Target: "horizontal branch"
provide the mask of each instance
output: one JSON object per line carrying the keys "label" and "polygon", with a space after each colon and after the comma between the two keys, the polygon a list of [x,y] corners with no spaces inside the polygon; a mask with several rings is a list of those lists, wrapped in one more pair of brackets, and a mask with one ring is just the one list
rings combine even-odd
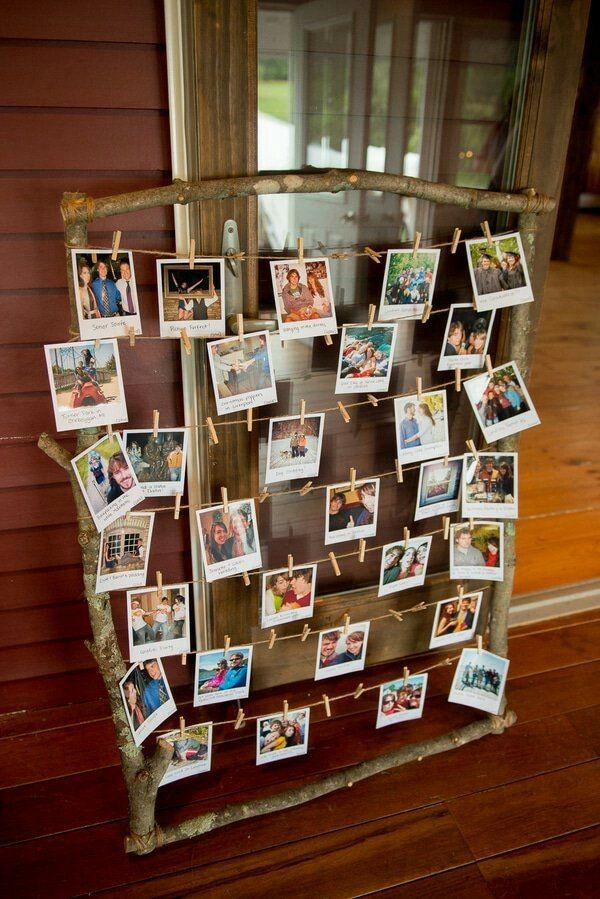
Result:
{"label": "horizontal branch", "polygon": [[57,441],[46,433],[42,433],[38,440],[38,446],[48,457],[54,461],[61,467],[69,472],[73,471],[72,470],[71,462],[72,458],[71,454],[57,443]]}
{"label": "horizontal branch", "polygon": [[531,189],[513,193],[504,193],[431,182],[406,176],[357,170],[330,170],[292,173],[284,172],[190,182],[178,180],[169,185],[102,198],[65,194],[61,206],[62,215],[68,225],[165,205],[183,205],[202,200],[221,200],[226,198],[278,194],[320,193],[325,192],[335,193],[359,190],[374,190],[427,200],[436,203],[491,211],[521,213],[541,213],[553,211],[556,201]]}

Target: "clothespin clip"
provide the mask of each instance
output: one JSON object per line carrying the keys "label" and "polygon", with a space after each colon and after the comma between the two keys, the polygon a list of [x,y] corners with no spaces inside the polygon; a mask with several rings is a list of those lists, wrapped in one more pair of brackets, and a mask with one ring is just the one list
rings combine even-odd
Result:
{"label": "clothespin clip", "polygon": [[301,399],[300,404],[300,426],[303,427],[305,422],[305,417],[306,403],[304,399]]}
{"label": "clothespin clip", "polygon": [[367,394],[367,398],[370,404],[371,403],[374,407],[378,407],[378,400],[375,396],[371,394]]}
{"label": "clothespin clip", "polygon": [[447,455],[445,455],[443,459],[443,463],[444,467],[448,467],[449,463],[449,456]]}
{"label": "clothespin clip", "polygon": [[182,493],[177,493],[175,497],[174,520],[179,520],[180,514],[180,510],[182,497]]}
{"label": "clothespin clip", "polygon": [[403,483],[403,471],[402,466],[397,458],[395,460],[397,483]]}
{"label": "clothespin clip", "polygon": [[410,675],[410,670],[405,666],[403,670],[403,680],[405,686],[407,682]]}
{"label": "clothespin clip", "polygon": [[209,437],[213,444],[218,444],[219,440],[213,421],[212,417],[206,417],[206,425],[208,429],[209,433]]}
{"label": "clothespin clip", "polygon": [[288,713],[289,711],[289,707],[288,700],[284,698],[283,707],[283,715],[284,719],[287,718]]}
{"label": "clothespin clip", "polygon": [[281,340],[281,348],[286,351],[288,342],[285,340]]}
{"label": "clothespin clip", "polygon": [[237,330],[237,335],[241,340],[244,336],[244,318],[242,313],[236,314]]}
{"label": "clothespin clip", "polygon": [[180,716],[179,720],[180,736],[183,740],[184,737],[185,725],[185,720],[183,716]]}
{"label": "clothespin clip", "polygon": [[344,636],[347,636],[349,632],[350,624],[350,615],[345,613],[344,617],[343,632]]}
{"label": "clothespin clip", "polygon": [[474,456],[476,460],[479,460],[479,454],[477,449],[472,439],[469,439],[465,441],[465,442],[469,450]]}
{"label": "clothespin clip", "polygon": [[184,652],[181,656],[181,665],[184,666],[186,665],[187,659],[187,654],[185,653]]}
{"label": "clothespin clip", "polygon": [[158,599],[161,599],[163,594],[163,583],[162,574],[160,571],[156,571],[156,579],[157,593]]}
{"label": "clothespin clip", "polygon": [[288,554],[287,560],[288,572],[288,577],[291,578],[293,574],[293,569],[294,565],[293,556],[292,554]]}
{"label": "clothespin clip", "polygon": [[422,234],[416,230],[413,243],[412,258],[415,259],[419,248]]}
{"label": "clothespin clip", "polygon": [[346,424],[350,422],[350,416],[342,402],[338,400],[337,404],[339,411],[343,418]]}
{"label": "clothespin clip", "polygon": [[247,571],[242,571],[242,576],[245,586],[250,586],[251,582],[249,575]]}
{"label": "clothespin clip", "polygon": [[269,491],[264,486],[263,489],[259,495],[259,504],[262,504],[270,495]]}
{"label": "clothespin clip", "polygon": [[144,666],[143,661],[140,661],[138,664],[138,668],[143,671],[144,670]]}
{"label": "clothespin clip", "polygon": [[112,425],[111,423],[107,423],[107,434],[109,438],[112,438],[114,434],[113,430]]}
{"label": "clothespin clip", "polygon": [[96,351],[100,350],[101,344],[100,338],[96,338],[94,341],[94,346]]}
{"label": "clothespin clip", "polygon": [[305,624],[303,628],[302,634],[301,637],[301,642],[305,642],[307,638],[311,631],[310,627],[306,624]]}
{"label": "clothespin clip", "polygon": [[366,538],[360,538],[359,541],[358,562],[362,563],[365,561],[366,545]]}
{"label": "clothespin clip", "polygon": [[299,490],[299,495],[302,496],[306,495],[307,493],[311,492],[312,488],[312,481],[307,481],[303,487]]}
{"label": "clothespin clip", "polygon": [[325,334],[324,337],[325,345],[330,346],[334,343],[330,334]]}
{"label": "clothespin clip", "polygon": [[416,390],[418,402],[422,402],[422,377],[417,377],[416,380]]}
{"label": "clothespin clip", "polygon": [[462,598],[464,594],[464,586],[460,583],[457,587],[457,594],[459,599],[463,599]]}
{"label": "clothespin clip", "polygon": [[368,313],[368,320],[367,325],[368,331],[372,331],[371,330],[373,326],[374,319],[376,312],[376,306],[370,303]]}
{"label": "clothespin clip", "polygon": [[247,424],[247,431],[251,433],[253,426],[253,408],[251,407],[246,410]]}
{"label": "clothespin clip", "polygon": [[132,510],[128,509],[125,514],[125,520],[127,524],[129,524],[131,519],[131,511]]}
{"label": "clothespin clip", "polygon": [[449,540],[450,522],[450,516],[443,516],[443,536],[444,540]]}
{"label": "clothespin clip", "polygon": [[304,263],[304,237],[297,237],[297,254],[299,265]]}
{"label": "clothespin clip", "polygon": [[363,683],[359,683],[359,684],[355,691],[354,690],[353,698],[358,699],[362,694],[365,690],[364,685]]}
{"label": "clothespin clip", "polygon": [[474,529],[474,519],[475,518],[471,517],[469,519],[469,530],[472,532]]}
{"label": "clothespin clip", "polygon": [[492,378],[494,373],[493,368],[491,357],[489,354],[485,356],[485,363],[488,374],[490,378]]}
{"label": "clothespin clip", "polygon": [[159,410],[154,409],[153,412],[153,436],[156,441],[158,435],[159,421],[159,414],[160,416]]}
{"label": "clothespin clip", "polygon": [[483,639],[482,635],[477,635],[476,639],[477,643],[477,653],[479,654],[482,652],[483,648]]}
{"label": "clothespin clip", "polygon": [[460,228],[456,227],[454,230],[451,247],[450,254],[455,254],[457,250],[458,244],[460,240],[461,234],[462,233]]}
{"label": "clothespin clip", "polygon": [[330,702],[329,698],[327,694],[322,694],[326,715],[328,718],[331,717],[331,711]]}
{"label": "clothespin clip", "polygon": [[231,643],[230,638],[230,636],[226,634],[224,637],[224,653],[228,652]]}
{"label": "clothespin clip", "polygon": [[273,647],[276,641],[277,637],[275,629],[271,629],[270,633],[270,637],[268,645],[268,649],[271,650]]}
{"label": "clothespin clip", "polygon": [[403,618],[402,614],[398,611],[393,609],[388,609],[389,612],[397,621],[402,622]]}
{"label": "clothespin clip", "polygon": [[324,244],[320,241],[317,241],[317,244],[319,249],[324,256],[326,253],[326,248]]}
{"label": "clothespin clip", "polygon": [[330,551],[328,555],[335,574],[336,576],[340,576],[341,572],[334,552]]}
{"label": "clothespin clip", "polygon": [[134,348],[135,346],[136,335],[135,334],[135,328],[132,326],[128,326],[127,331],[129,340],[129,344],[130,348]]}
{"label": "clothespin clip", "polygon": [[97,254],[96,252],[92,252],[91,255],[92,262],[93,264],[97,264],[98,259],[97,258]]}
{"label": "clothespin clip", "polygon": [[486,239],[488,248],[493,248],[494,246],[492,235],[490,229],[489,222],[486,220],[480,224],[483,232]]}
{"label": "clothespin clip", "polygon": [[245,714],[242,708],[240,708],[237,713],[236,719],[234,725],[234,729],[237,730],[241,728],[244,722]]}
{"label": "clothespin clip", "polygon": [[353,491],[355,490],[356,473],[356,469],[352,467],[350,469],[350,477],[349,481],[350,485],[350,490]]}
{"label": "clothespin clip", "polygon": [[195,239],[190,239],[189,252],[189,266],[190,270],[194,270],[195,250]]}
{"label": "clothespin clip", "polygon": [[113,234],[111,260],[116,262],[121,238],[121,232],[122,231],[118,230],[112,233]]}
{"label": "clothespin clip", "polygon": [[432,303],[428,300],[424,303],[424,308],[421,320],[422,323],[426,323],[429,319],[431,313],[432,307]]}
{"label": "clothespin clip", "polygon": [[413,612],[417,612],[426,610],[427,606],[427,604],[423,601],[410,608],[408,611]]}
{"label": "clothespin clip", "polygon": [[186,328],[182,328],[180,331],[181,339],[183,342],[186,354],[191,356],[191,345],[188,333]]}
{"label": "clothespin clip", "polygon": [[403,539],[405,544],[407,544],[410,539],[410,531],[408,527],[404,527],[403,532]]}
{"label": "clothespin clip", "polygon": [[459,368],[455,369],[455,388],[456,392],[460,392],[461,390],[461,370],[462,369]]}
{"label": "clothespin clip", "polygon": [[365,254],[366,254],[377,263],[381,262],[380,256],[383,255],[379,252],[375,251],[371,248],[365,245],[364,250]]}
{"label": "clothespin clip", "polygon": [[472,308],[476,311],[478,311],[478,305],[477,296],[475,295],[473,295],[472,304]]}
{"label": "clothespin clip", "polygon": [[223,509],[223,513],[228,514],[229,513],[228,492],[226,487],[221,487],[221,494]]}

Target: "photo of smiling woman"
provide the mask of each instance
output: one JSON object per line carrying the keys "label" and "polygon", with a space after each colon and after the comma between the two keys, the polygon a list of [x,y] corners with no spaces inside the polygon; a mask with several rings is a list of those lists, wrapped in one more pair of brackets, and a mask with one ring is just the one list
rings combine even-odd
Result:
{"label": "photo of smiling woman", "polygon": [[227,510],[221,505],[196,512],[203,559],[207,580],[212,581],[261,567],[261,555],[256,523],[256,512],[254,500],[249,499],[229,503]]}
{"label": "photo of smiling woman", "polygon": [[101,530],[144,499],[144,495],[139,485],[133,468],[125,452],[120,435],[114,433],[113,437],[106,435],[88,449],[73,459],[72,464],[79,484],[97,529]]}
{"label": "photo of smiling woman", "polygon": [[372,536],[376,534],[380,479],[375,478],[369,481],[357,482],[352,490],[349,484],[333,485],[326,490],[326,523],[325,544],[333,544]]}

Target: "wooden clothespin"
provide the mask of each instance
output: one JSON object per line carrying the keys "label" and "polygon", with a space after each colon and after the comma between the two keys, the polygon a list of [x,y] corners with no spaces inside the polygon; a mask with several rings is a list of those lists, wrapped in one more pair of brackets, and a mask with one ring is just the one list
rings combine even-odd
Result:
{"label": "wooden clothespin", "polygon": [[247,571],[243,571],[242,574],[243,581],[245,586],[250,586],[251,582],[249,575]]}
{"label": "wooden clothespin", "polygon": [[305,624],[303,628],[302,634],[301,637],[301,642],[305,642],[311,631],[310,627],[306,624]]}
{"label": "wooden clothespin", "polygon": [[459,368],[455,369],[455,388],[456,392],[460,392],[461,390],[461,370],[462,369]]}
{"label": "wooden clothespin", "polygon": [[273,647],[276,641],[277,637],[275,629],[271,629],[270,634],[269,642],[268,644],[268,648],[270,651]]}
{"label": "wooden clothespin", "polygon": [[366,246],[364,248],[365,255],[366,254],[377,263],[381,262],[380,256],[383,255],[379,252],[375,251],[370,247]]}
{"label": "wooden clothespin", "polygon": [[432,309],[432,303],[428,300],[424,303],[424,308],[421,320],[422,323],[426,323],[429,319]]}
{"label": "wooden clothespin", "polygon": [[144,669],[144,665],[143,661],[140,661],[138,664],[138,668],[141,670],[143,670]]}
{"label": "wooden clothespin", "polygon": [[336,576],[340,576],[341,572],[334,552],[330,551],[328,555],[335,574]]}
{"label": "wooden clothespin", "polygon": [[306,495],[307,493],[311,492],[312,488],[312,481],[307,481],[304,485],[299,491],[299,495],[302,496]]}
{"label": "wooden clothespin", "polygon": [[492,378],[494,373],[493,366],[491,358],[489,354],[485,356],[485,363],[488,374],[490,378]]}
{"label": "wooden clothespin", "polygon": [[100,349],[101,345],[101,343],[100,338],[96,338],[94,341],[94,347],[97,352]]}
{"label": "wooden clothespin", "polygon": [[398,611],[393,609],[389,609],[389,614],[393,616],[397,621],[402,622],[403,618],[402,614]]}
{"label": "wooden clothespin", "polygon": [[228,652],[231,643],[230,638],[230,637],[227,633],[224,637],[224,653]]}
{"label": "wooden clothespin", "polygon": [[223,508],[223,513],[228,514],[229,513],[228,492],[226,487],[221,487],[221,496]]}
{"label": "wooden clothespin", "polygon": [[489,222],[486,220],[480,224],[483,232],[486,239],[488,248],[493,248],[494,246],[492,235],[490,229]]}
{"label": "wooden clothespin", "polygon": [[237,330],[237,335],[241,340],[244,336],[244,317],[242,313],[236,314]]}
{"label": "wooden clothespin", "polygon": [[324,337],[325,345],[330,346],[334,343],[330,334],[325,334]]}
{"label": "wooden clothespin", "polygon": [[253,408],[251,407],[246,410],[247,426],[247,431],[251,433],[253,426]]}
{"label": "wooden clothespin", "polygon": [[402,466],[397,458],[395,460],[397,483],[403,483],[403,471]]}
{"label": "wooden clothespin", "polygon": [[113,232],[112,247],[111,260],[116,262],[121,238],[121,232],[122,231],[118,230]]}
{"label": "wooden clothespin", "polygon": [[403,540],[406,545],[409,542],[410,538],[410,531],[408,527],[404,527],[403,532]]}
{"label": "wooden clothespin", "polygon": [[460,583],[457,587],[457,594],[459,599],[463,599],[462,598],[464,594],[464,586]]}
{"label": "wooden clothespin", "polygon": [[91,255],[92,262],[93,264],[97,264],[98,259],[97,258],[97,254],[96,252],[92,252]]}
{"label": "wooden clothespin", "polygon": [[369,304],[368,317],[367,325],[368,331],[371,331],[373,324],[376,312],[376,306],[373,304]]}
{"label": "wooden clothespin", "polygon": [[322,694],[325,711],[327,718],[331,717],[331,711],[330,702],[329,698],[327,694]]}
{"label": "wooden clothespin", "polygon": [[416,231],[414,237],[413,243],[412,258],[415,259],[419,248],[422,234],[418,231]]}
{"label": "wooden clothespin", "polygon": [[479,460],[479,454],[477,449],[472,439],[469,439],[465,441],[465,442],[469,450],[474,456],[476,460]]}
{"label": "wooden clothespin", "polygon": [[478,311],[478,304],[477,297],[478,296],[474,295],[472,301],[472,308],[476,311]]}
{"label": "wooden clothespin", "polygon": [[299,264],[304,264],[304,237],[297,237],[297,254]]}
{"label": "wooden clothespin", "polygon": [[113,429],[111,423],[107,423],[107,436],[111,439],[114,435]]}
{"label": "wooden clothespin", "polygon": [[186,665],[187,659],[187,654],[185,653],[184,652],[181,656],[181,665],[184,666]]}
{"label": "wooden clothespin", "polygon": [[245,716],[245,713],[242,708],[239,708],[235,721],[234,725],[234,729],[237,730],[241,728],[243,724]]}
{"label": "wooden clothespin", "polygon": [[287,717],[289,711],[289,707],[288,700],[284,698],[283,705],[283,715],[284,719],[287,718]]}
{"label": "wooden clothespin", "polygon": [[174,516],[174,520],[179,520],[180,516],[180,512],[182,496],[182,493],[177,493],[175,497]]}
{"label": "wooden clothespin", "polygon": [[450,522],[450,516],[443,516],[443,536],[444,540],[449,540]]}
{"label": "wooden clothespin", "polygon": [[218,444],[219,440],[213,421],[212,417],[206,417],[206,424],[209,433],[209,437],[213,444]]}
{"label": "wooden clothespin", "polygon": [[422,402],[422,377],[417,377],[416,380],[416,390],[418,402]]}
{"label": "wooden clothespin", "polygon": [[131,511],[132,510],[128,509],[125,514],[125,519],[127,524],[129,524],[131,519]]}
{"label": "wooden clothespin", "polygon": [[305,422],[306,403],[304,399],[301,399],[300,404],[300,426],[303,427]]}
{"label": "wooden clothespin", "polygon": [[404,666],[403,673],[403,680],[405,686],[407,682],[410,675],[410,671],[408,667]]}
{"label": "wooden clothespin", "polygon": [[378,407],[378,400],[375,396],[371,394],[367,394],[367,398],[370,404],[374,406],[374,407]]}
{"label": "wooden clothespin", "polygon": [[443,465],[444,467],[448,467],[449,463],[449,455],[445,455],[443,459]]}
{"label": "wooden clothespin", "polygon": [[417,612],[426,610],[427,606],[427,604],[423,601],[421,601],[421,602],[417,604],[409,609],[410,612]]}
{"label": "wooden clothespin", "polygon": [[366,545],[366,538],[360,538],[359,541],[358,562],[362,563],[365,561]]}
{"label": "wooden clothespin", "polygon": [[179,718],[180,738],[184,739],[185,723],[185,718],[181,715]]}
{"label": "wooden clothespin", "polygon": [[292,554],[288,554],[287,560],[288,572],[288,577],[291,578],[293,574],[293,570],[294,564],[293,556]]}
{"label": "wooden clothespin", "polygon": [[263,487],[263,489],[259,495],[259,504],[262,504],[270,495],[270,494],[266,487]]}
{"label": "wooden clothespin", "polygon": [[354,690],[353,698],[358,699],[362,694],[365,690],[364,685],[363,683],[359,683],[359,684],[355,691]]}
{"label": "wooden clothespin", "polygon": [[157,570],[156,573],[156,578],[157,594],[159,601],[162,597],[163,593],[163,584],[162,573]]}
{"label": "wooden clothespin", "polygon": [[476,639],[477,645],[477,653],[479,654],[482,652],[483,648],[483,639],[482,635],[477,635]]}
{"label": "wooden clothespin", "polygon": [[285,350],[287,349],[288,342],[285,340],[281,340],[281,347],[284,351]]}
{"label": "wooden clothespin", "polygon": [[356,474],[356,468],[352,467],[350,469],[350,476],[349,480],[350,486],[350,490],[353,491],[355,490]]}
{"label": "wooden clothespin", "polygon": [[475,518],[471,517],[469,519],[469,530],[472,532],[474,529],[474,519]]}
{"label": "wooden clothespin", "polygon": [[451,247],[450,254],[455,254],[457,250],[458,244],[460,240],[461,234],[462,233],[460,228],[456,227],[454,230]]}
{"label": "wooden clothespin", "polygon": [[349,614],[345,614],[344,616],[343,631],[344,636],[347,636],[349,632],[350,624],[350,616]]}
{"label": "wooden clothespin", "polygon": [[189,252],[189,256],[188,258],[190,271],[194,269],[195,255],[195,239],[190,239]]}
{"label": "wooden clothespin", "polygon": [[337,404],[339,411],[343,418],[346,424],[350,422],[350,416],[342,402],[338,400]]}
{"label": "wooden clothespin", "polygon": [[158,436],[159,420],[160,415],[159,410],[154,409],[153,412],[153,436],[156,441]]}
{"label": "wooden clothespin", "polygon": [[191,355],[191,345],[189,336],[186,328],[182,328],[180,331],[181,339],[184,345],[184,348],[187,355]]}
{"label": "wooden clothespin", "polygon": [[128,326],[127,331],[129,340],[129,344],[130,348],[134,348],[136,340],[135,329],[133,326]]}

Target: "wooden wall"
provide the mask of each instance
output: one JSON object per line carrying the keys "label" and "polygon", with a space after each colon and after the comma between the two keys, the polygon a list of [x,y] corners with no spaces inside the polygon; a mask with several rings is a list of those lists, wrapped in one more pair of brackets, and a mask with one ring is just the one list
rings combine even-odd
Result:
{"label": "wooden wall", "polygon": [[[50,8],[43,0],[5,5],[0,23],[0,108],[6,137],[0,149],[0,198],[4,212],[0,219],[0,294],[2,305],[0,401],[0,463],[2,498],[0,505],[0,589],[6,604],[1,638],[5,659],[0,671],[5,709],[46,708],[103,697],[105,691],[83,641],[89,634],[72,497],[63,472],[35,447],[41,430],[55,431],[42,345],[67,339],[69,322],[60,202],[62,192],[76,190],[99,196],[164,184],[171,180],[163,12],[161,0],[133,0],[125,5],[115,0],[63,0]],[[182,424],[179,351],[176,341],[120,343],[130,427],[151,426],[153,407],[161,410],[161,426]],[[115,228],[123,230],[122,247],[173,249],[173,210],[165,208],[99,222],[90,226],[90,238],[105,246]],[[187,518],[175,523],[169,513],[157,514],[149,570],[162,570],[166,582],[189,576]],[[140,293],[144,334],[158,334],[154,257],[137,254],[134,258]],[[113,608],[123,650],[126,654],[123,593],[113,595]],[[74,442],[68,433],[60,438],[69,448]]]}

